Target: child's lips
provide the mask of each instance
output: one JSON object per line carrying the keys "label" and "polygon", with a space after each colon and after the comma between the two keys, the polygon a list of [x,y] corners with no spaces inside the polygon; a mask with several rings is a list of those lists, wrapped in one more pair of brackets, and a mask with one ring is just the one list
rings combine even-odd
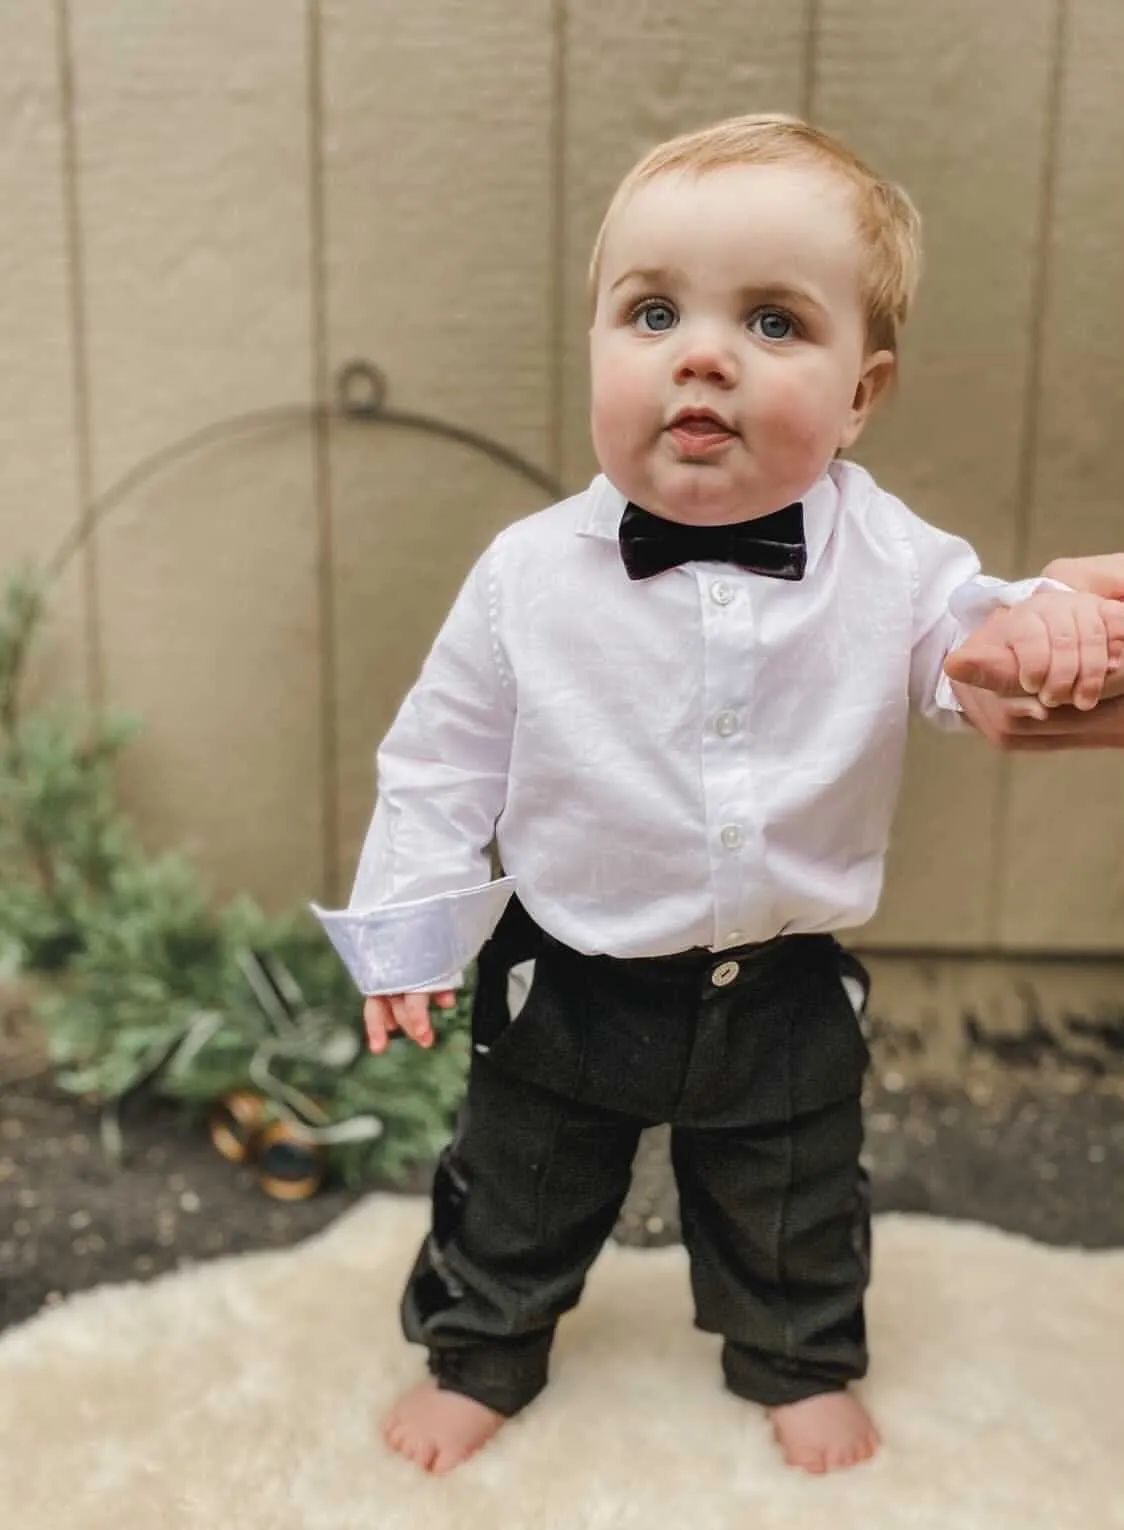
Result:
{"label": "child's lips", "polygon": [[682,453],[696,456],[718,450],[735,438],[736,433],[716,417],[705,414],[692,414],[684,413],[674,419],[668,427],[668,432]]}

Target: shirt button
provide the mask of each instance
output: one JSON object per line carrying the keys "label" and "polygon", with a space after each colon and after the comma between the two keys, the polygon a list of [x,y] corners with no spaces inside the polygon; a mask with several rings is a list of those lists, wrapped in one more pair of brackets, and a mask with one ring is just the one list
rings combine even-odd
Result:
{"label": "shirt button", "polygon": [[732,586],[724,580],[715,580],[710,587],[710,596],[715,605],[726,606],[732,601],[734,594]]}
{"label": "shirt button", "polygon": [[722,845],[728,850],[735,850],[741,847],[743,840],[743,834],[741,828],[735,824],[729,824],[721,829],[720,837]]}
{"label": "shirt button", "polygon": [[728,961],[720,964],[712,970],[711,981],[714,986],[723,987],[731,983],[738,975],[740,969],[737,961]]}
{"label": "shirt button", "polygon": [[719,736],[726,738],[734,734],[738,728],[738,715],[733,711],[728,710],[719,713],[715,719],[715,729]]}

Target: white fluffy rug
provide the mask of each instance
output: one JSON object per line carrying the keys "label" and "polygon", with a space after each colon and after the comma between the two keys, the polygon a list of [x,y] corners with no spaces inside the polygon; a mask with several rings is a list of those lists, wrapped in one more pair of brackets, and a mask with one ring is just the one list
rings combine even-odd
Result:
{"label": "white fluffy rug", "polygon": [[1124,1254],[1051,1250],[983,1228],[916,1217],[885,1217],[876,1222],[876,1279],[869,1306],[874,1367],[864,1392],[886,1434],[876,1462],[830,1478],[810,1479],[780,1465],[760,1412],[721,1391],[716,1341],[692,1330],[683,1252],[608,1249],[595,1269],[584,1302],[559,1333],[552,1387],[475,1460],[448,1478],[432,1481],[381,1448],[372,1421],[397,1390],[419,1374],[420,1359],[397,1334],[397,1293],[427,1219],[422,1202],[374,1197],[298,1250],[229,1259],[140,1286],[102,1288],[37,1317],[0,1340],[0,1525],[9,1530],[530,1530],[1071,1530],[1124,1527]]}

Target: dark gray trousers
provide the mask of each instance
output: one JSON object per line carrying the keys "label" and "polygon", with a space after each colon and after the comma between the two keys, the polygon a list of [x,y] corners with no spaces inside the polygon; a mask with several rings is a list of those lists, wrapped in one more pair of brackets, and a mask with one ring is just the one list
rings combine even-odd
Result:
{"label": "dark gray trousers", "polygon": [[[863,1295],[869,1278],[869,1195],[859,1157],[862,1143],[861,1090],[868,1052],[843,973],[867,985],[864,971],[830,936],[793,936],[717,954],[700,949],[669,957],[633,960],[581,956],[542,934],[514,902],[481,955],[473,1025],[473,1062],[458,1130],[434,1174],[432,1226],[402,1301],[406,1337],[425,1345],[439,1386],[469,1395],[506,1416],[516,1413],[543,1388],[556,1321],[578,1301],[589,1268],[613,1228],[626,1192],[640,1131],[668,1121],[699,1328],[724,1335],[723,1372],[733,1392],[768,1406],[840,1388],[866,1371]],[[534,956],[535,978],[523,1009],[510,1020],[506,980],[513,963]]]}

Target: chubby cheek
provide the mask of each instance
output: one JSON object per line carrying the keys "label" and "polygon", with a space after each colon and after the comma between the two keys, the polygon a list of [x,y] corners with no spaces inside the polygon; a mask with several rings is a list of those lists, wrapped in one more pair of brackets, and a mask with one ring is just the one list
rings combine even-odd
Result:
{"label": "chubby cheek", "polygon": [[840,443],[840,424],[843,413],[837,400],[824,396],[823,392],[787,379],[765,391],[759,403],[751,431],[757,455],[766,455],[771,465],[786,477],[812,482],[825,470]]}
{"label": "chubby cheek", "polygon": [[620,480],[650,437],[659,413],[643,368],[622,359],[609,351],[594,356],[591,393],[591,430],[595,452],[602,468],[621,488],[626,487]]}

